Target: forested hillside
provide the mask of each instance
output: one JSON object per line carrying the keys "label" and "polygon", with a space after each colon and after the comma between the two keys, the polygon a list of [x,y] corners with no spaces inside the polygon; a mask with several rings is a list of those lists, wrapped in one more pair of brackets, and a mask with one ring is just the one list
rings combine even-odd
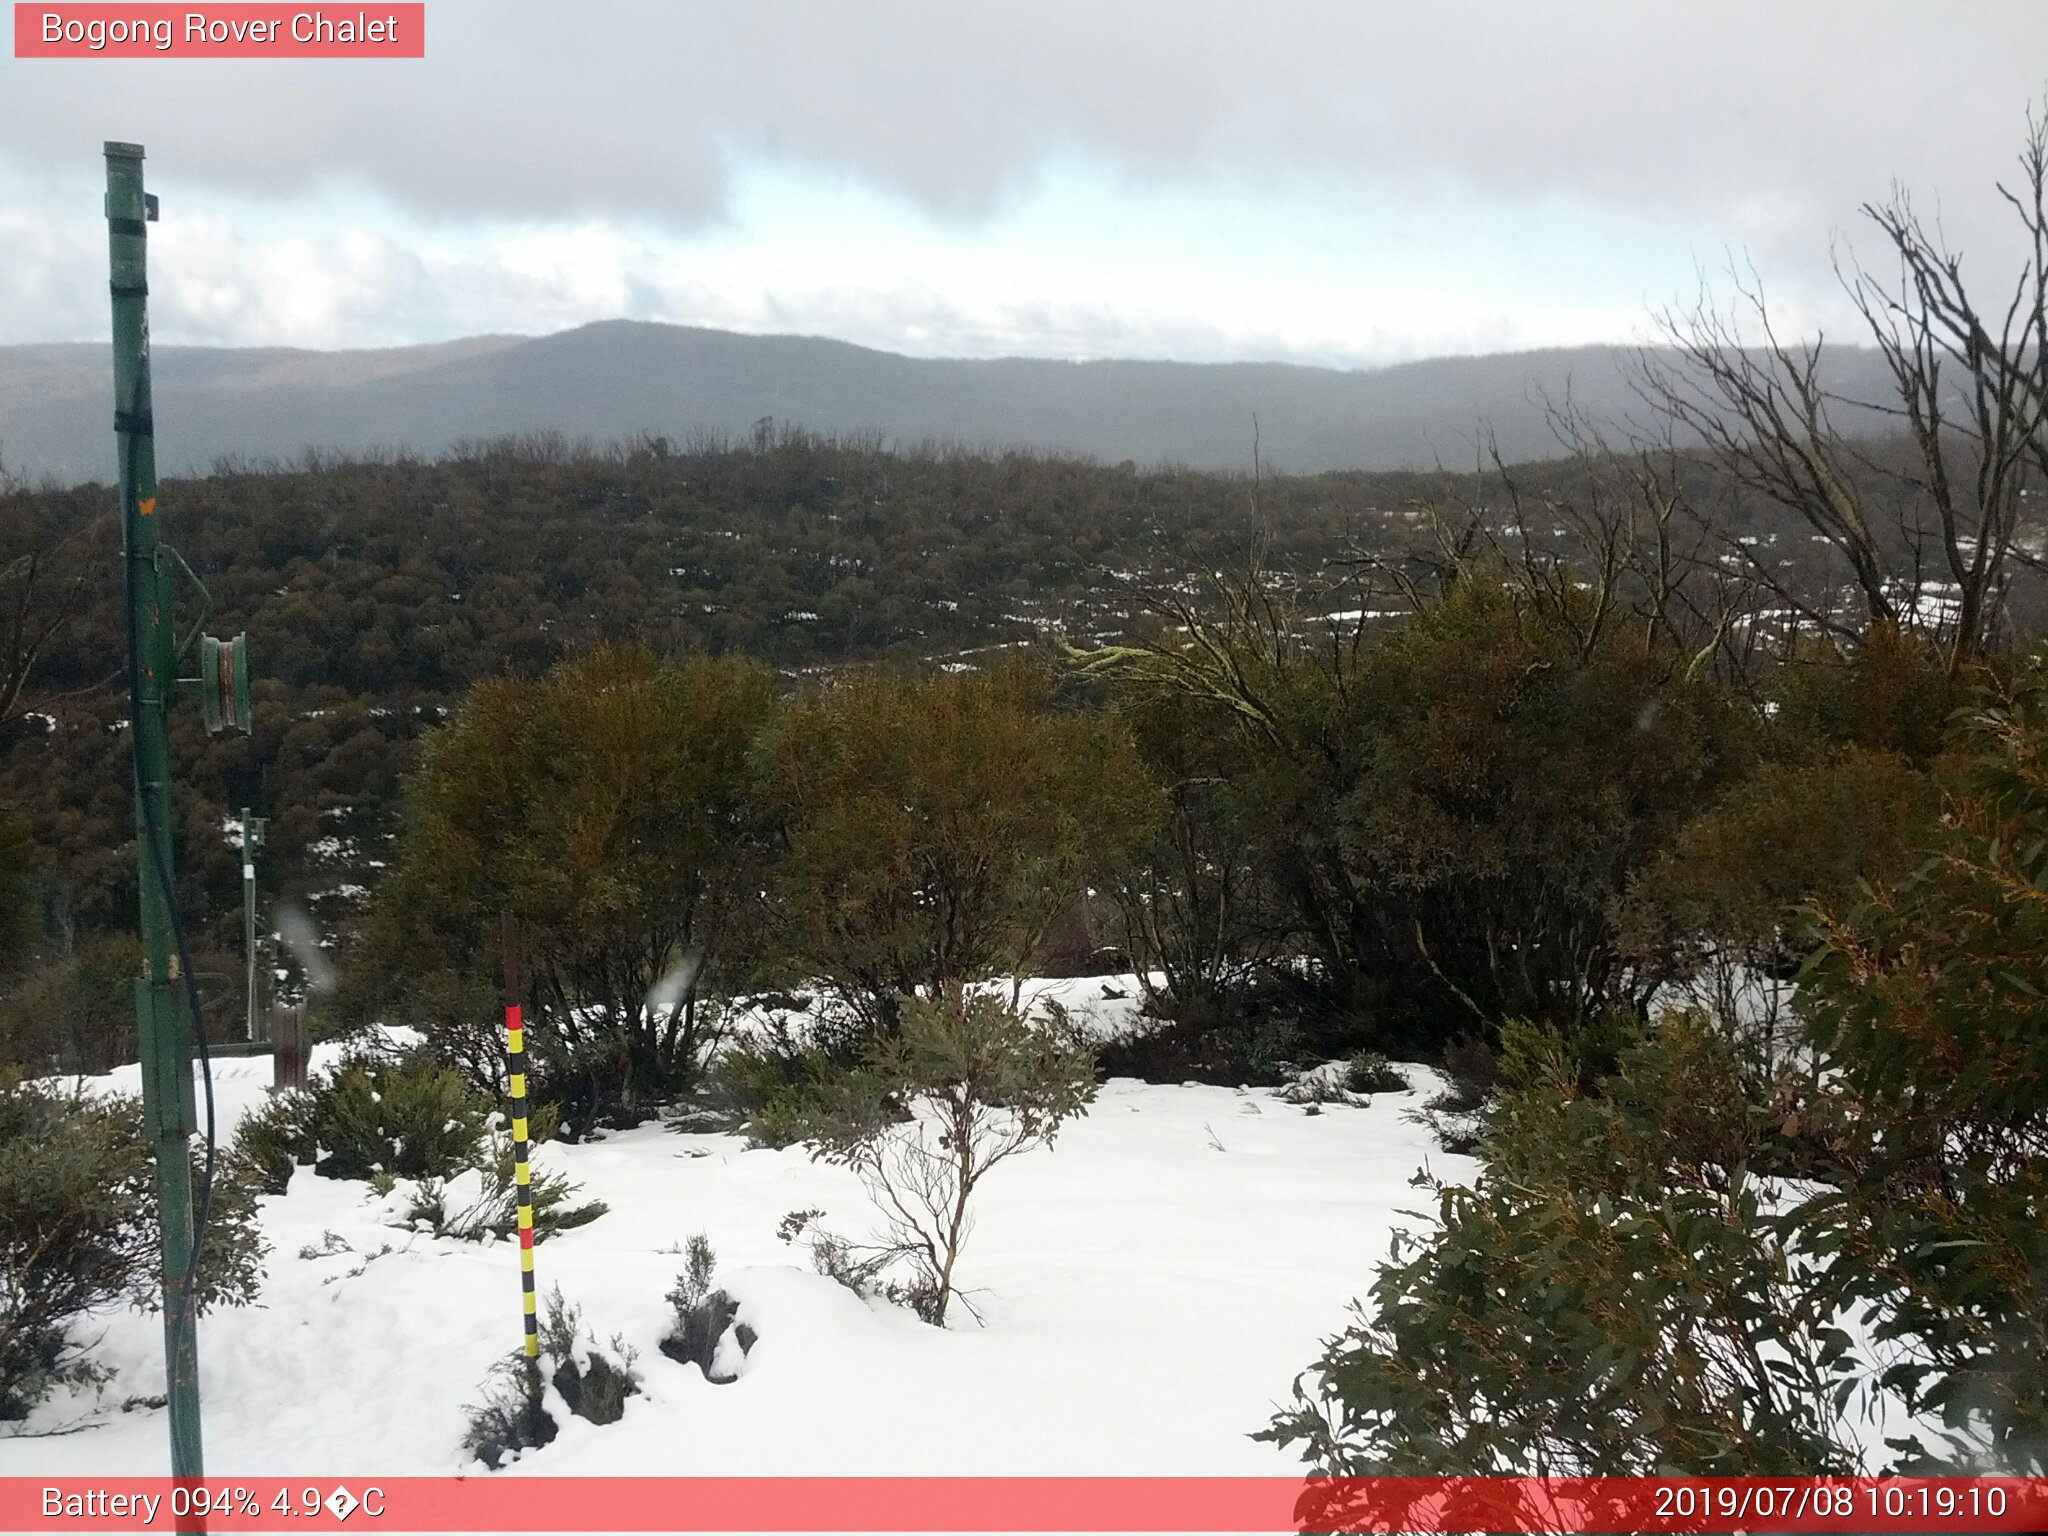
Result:
{"label": "forested hillside", "polygon": [[[1362,475],[1270,480],[1187,472],[1145,474],[1043,456],[907,455],[788,434],[772,442],[682,451],[656,441],[613,453],[577,454],[544,437],[439,461],[345,461],[165,483],[161,505],[169,535],[212,592],[211,632],[249,631],[257,700],[254,738],[203,738],[194,712],[175,711],[188,885],[203,911],[237,903],[235,857],[219,826],[245,803],[271,815],[271,875],[290,894],[364,883],[417,735],[476,681],[509,672],[529,675],[597,640],[636,636],[663,650],[749,654],[790,675],[862,660],[950,658],[1033,641],[1057,624],[1082,640],[1117,638],[1138,606],[1135,589],[1242,562],[1262,530],[1278,563],[1313,568],[1362,530],[1375,540],[1430,488],[1424,477]],[[9,732],[0,789],[27,812],[35,842],[50,853],[49,901],[85,927],[127,924],[131,899],[127,749],[110,727],[123,715],[111,488],[11,493],[0,510],[10,550],[51,550],[37,604],[55,605],[67,579],[83,581],[74,616],[54,635]]]}
{"label": "forested hillside", "polygon": [[[1572,459],[1475,475],[1358,473],[1298,477],[1152,471],[1032,454],[914,453],[766,428],[749,442],[678,447],[658,438],[598,451],[546,435],[485,445],[434,462],[386,455],[166,482],[161,501],[169,535],[212,594],[211,633],[249,632],[257,705],[254,737],[204,738],[194,711],[174,711],[188,900],[224,944],[235,937],[239,863],[222,823],[245,805],[271,817],[266,882],[279,894],[320,897],[323,920],[341,925],[352,897],[374,882],[413,745],[474,682],[503,674],[532,675],[598,641],[635,638],[661,651],[748,655],[792,679],[857,662],[978,664],[1000,647],[1113,644],[1159,626],[1158,594],[1193,594],[1218,573],[1240,573],[1256,550],[1267,580],[1343,616],[1359,614],[1358,557],[1427,555],[1442,526],[1476,518],[1520,541],[1517,558],[1562,559],[1601,537],[1577,508],[1593,470]],[[26,617],[68,614],[38,658],[6,733],[0,792],[21,808],[43,860],[44,903],[59,929],[126,926],[132,899],[125,749],[111,487],[9,491],[0,510],[9,550],[42,553],[40,587],[23,595]],[[1738,500],[1717,507],[1718,530],[1684,529],[1691,552],[1711,563],[1714,543],[1770,552],[1789,577],[1822,594],[1840,572],[1779,513]],[[1405,612],[1404,595],[1388,588],[1375,615]],[[1707,475],[1678,459],[1675,476]]]}

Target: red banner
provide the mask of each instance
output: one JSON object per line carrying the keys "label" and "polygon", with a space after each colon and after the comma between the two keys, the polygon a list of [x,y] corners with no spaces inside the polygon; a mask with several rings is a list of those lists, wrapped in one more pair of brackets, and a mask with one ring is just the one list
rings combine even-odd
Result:
{"label": "red banner", "polygon": [[0,1478],[0,1530],[54,1530],[259,1532],[336,1530],[386,1532],[1108,1532],[1477,1531],[1576,1532],[2012,1532],[2048,1530],[2048,1479],[1617,1478],[1603,1479],[1364,1479],[1108,1477],[790,1478],[523,1477],[514,1473],[441,1478],[217,1478],[188,1483],[146,1478]]}
{"label": "red banner", "polygon": [[307,57],[420,58],[425,57],[425,4],[421,2],[318,5],[247,3],[185,5],[98,3],[21,3],[14,4],[14,51],[16,58],[303,58]]}

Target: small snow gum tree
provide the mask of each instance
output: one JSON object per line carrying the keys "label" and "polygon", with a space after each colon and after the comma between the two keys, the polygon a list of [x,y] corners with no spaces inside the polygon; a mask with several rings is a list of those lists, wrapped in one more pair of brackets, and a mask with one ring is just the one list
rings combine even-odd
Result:
{"label": "small snow gum tree", "polygon": [[[93,1317],[125,1301],[143,1309],[156,1305],[160,1234],[153,1197],[152,1149],[141,1133],[140,1105],[131,1097],[97,1097],[81,1087],[0,1080],[0,1141],[9,1151],[0,1164],[0,1424],[20,1420],[61,1389],[102,1387],[114,1373],[94,1352]],[[266,1245],[255,1224],[254,1189],[224,1165],[216,1175],[197,1289],[200,1308],[251,1303],[261,1283]]]}
{"label": "small snow gum tree", "polygon": [[773,705],[772,675],[747,661],[696,656],[671,661],[639,646],[597,647],[537,679],[499,678],[474,689],[449,725],[429,738],[408,795],[398,861],[367,917],[361,971],[369,1005],[394,1005],[428,1021],[437,1049],[484,1087],[502,1086],[502,1048],[494,1031],[502,914],[517,918],[527,974],[526,1014],[536,1077],[567,1120],[630,1122],[689,1083],[717,1026],[718,1001],[748,962],[760,847],[749,806],[747,763],[753,735]]}
{"label": "small snow gum tree", "polygon": [[899,1292],[927,1321],[942,1327],[956,1291],[956,1262],[970,1227],[969,1202],[987,1173],[1006,1158],[1052,1142],[1060,1126],[1085,1110],[1095,1086],[1091,1054],[1060,1009],[1034,1019],[993,995],[951,989],[936,1000],[904,998],[899,1032],[874,1038],[863,1064],[804,1107],[797,1136],[817,1159],[848,1166],[859,1175],[882,1216],[884,1230],[874,1243],[853,1251],[859,1275],[872,1279],[901,1260],[909,1262],[915,1278]]}
{"label": "small snow gum tree", "polygon": [[1056,707],[1054,678],[1042,669],[1013,661],[978,673],[918,677],[859,671],[788,707],[764,739],[762,775],[786,844],[777,882],[792,949],[808,973],[822,979],[857,1020],[860,1033],[895,1031],[901,998],[1017,973],[1057,920],[1081,899],[1093,867],[1108,863],[1144,815],[1143,770],[1118,724],[1100,714]]}

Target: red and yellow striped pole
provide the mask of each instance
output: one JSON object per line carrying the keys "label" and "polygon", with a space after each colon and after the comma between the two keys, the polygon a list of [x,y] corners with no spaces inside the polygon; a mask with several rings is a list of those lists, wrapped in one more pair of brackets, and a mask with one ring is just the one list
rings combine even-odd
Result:
{"label": "red and yellow striped pole", "polygon": [[535,1233],[531,1193],[529,1133],[525,1081],[521,975],[519,966],[514,918],[508,910],[502,920],[509,1091],[512,1109],[512,1131],[521,1275],[525,1359],[533,1363],[538,1361],[539,1349],[534,1260]]}

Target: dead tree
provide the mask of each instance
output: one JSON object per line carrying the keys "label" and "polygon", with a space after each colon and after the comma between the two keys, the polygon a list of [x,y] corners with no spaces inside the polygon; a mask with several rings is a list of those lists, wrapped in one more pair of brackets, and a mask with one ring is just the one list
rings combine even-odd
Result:
{"label": "dead tree", "polygon": [[1645,654],[1663,658],[1665,676],[1713,674],[1739,686],[1750,681],[1762,589],[1750,574],[1720,561],[1718,518],[1697,503],[1698,471],[1669,431],[1616,430],[1594,420],[1567,396],[1562,403],[1544,400],[1546,419],[1569,469],[1509,466],[1489,433],[1482,439],[1469,493],[1447,476],[1443,490],[1417,508],[1435,547],[1426,553],[1396,553],[1354,545],[1346,562],[1368,597],[1391,594],[1419,610],[1452,581],[1481,573],[1501,580],[1574,640],[1579,655],[1591,656],[1611,633],[1627,629]]}
{"label": "dead tree", "polygon": [[[1897,625],[1938,639],[1952,674],[1998,646],[2004,632],[2006,591],[2013,565],[2039,562],[2018,544],[2028,493],[2048,478],[2048,119],[2031,115],[2017,184],[1997,188],[2019,221],[2028,256],[1994,306],[1982,305],[1964,282],[1962,254],[1920,216],[1904,188],[1860,211],[1881,236],[1896,273],[1838,259],[1840,279],[1891,375],[1891,397],[1872,401],[1852,399],[1828,387],[1821,338],[1796,343],[1781,338],[1753,268],[1731,268],[1734,296],[1725,309],[1705,293],[1691,308],[1658,317],[1677,359],[1645,351],[1637,359],[1637,385],[1652,409],[1702,441],[1716,463],[1742,490],[1795,513],[1847,563],[1857,600],[1847,612],[1827,594],[1803,590],[1747,548],[1732,542],[1777,600],[1825,632],[1853,645],[1872,625]],[[1842,422],[1874,419],[1901,428],[1908,449],[1901,461]],[[1923,602],[1933,572],[1945,601]]]}

